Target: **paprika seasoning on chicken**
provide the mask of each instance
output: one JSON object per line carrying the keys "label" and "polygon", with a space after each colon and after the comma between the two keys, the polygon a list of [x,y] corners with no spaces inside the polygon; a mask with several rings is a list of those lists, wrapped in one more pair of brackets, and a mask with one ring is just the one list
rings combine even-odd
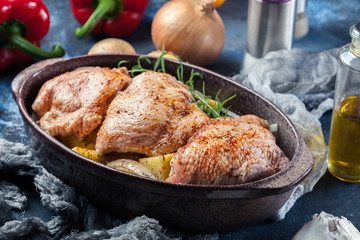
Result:
{"label": "paprika seasoning on chicken", "polygon": [[119,38],[131,34],[139,25],[143,17],[148,4],[150,0],[70,0],[71,9],[74,16],[79,23],[83,25],[82,27],[75,30],[75,36],[81,39],[89,33],[97,35],[103,34],[109,37]]}
{"label": "paprika seasoning on chicken", "polygon": [[58,57],[62,57],[65,53],[64,49],[59,45],[54,45],[51,51],[47,51],[39,48],[41,39],[45,37],[48,32],[50,24],[50,18],[48,10],[45,4],[40,0],[0,0],[0,71],[8,68],[11,64],[22,65],[33,61],[33,58],[44,59]]}

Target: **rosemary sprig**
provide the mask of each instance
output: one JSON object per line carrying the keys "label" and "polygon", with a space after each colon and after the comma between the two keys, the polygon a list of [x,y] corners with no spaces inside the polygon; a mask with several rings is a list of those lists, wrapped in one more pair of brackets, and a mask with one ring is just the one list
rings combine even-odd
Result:
{"label": "rosemary sprig", "polygon": [[122,66],[120,65],[127,63],[127,61],[126,60],[123,60],[119,61],[119,62],[117,66],[119,68]]}
{"label": "rosemary sprig", "polygon": [[[160,55],[154,65],[154,68],[152,69],[147,69],[142,66],[141,61],[142,60],[144,60],[150,64],[151,62],[149,58],[145,56],[140,56],[137,60],[137,64],[133,66],[131,70],[128,71],[131,75],[133,78],[136,74],[149,71],[161,72],[166,73],[165,63],[164,58],[164,56],[166,53],[163,47]],[[118,65],[119,68],[120,64],[120,63],[124,63],[124,61],[120,61]],[[158,68],[161,67],[160,69]]]}
{"label": "rosemary sprig", "polygon": [[[182,61],[179,56],[178,59],[180,65],[177,69],[177,79],[187,85],[194,98],[198,100],[197,103],[198,107],[210,117],[214,118],[222,116],[227,116],[228,111],[230,107],[224,109],[225,104],[237,95],[234,95],[223,101],[220,101],[219,96],[221,90],[218,91],[216,95],[214,100],[209,96],[206,95],[205,90],[205,83],[203,80],[202,93],[198,92],[194,87],[194,78],[197,77],[203,78],[202,73],[196,72],[192,68],[189,79],[185,83],[184,78],[184,69]],[[149,58],[145,56],[140,56],[137,60],[137,64],[133,66],[131,70],[128,71],[132,77],[139,73],[151,71],[167,73],[166,72],[164,57],[166,53],[163,45],[161,53],[154,65],[153,69],[147,69],[142,66],[141,61],[144,60],[150,64],[151,62]],[[124,63],[126,63],[126,60],[118,62],[118,68]],[[211,101],[214,104],[210,104]]]}
{"label": "rosemary sprig", "polygon": [[184,83],[183,74],[183,64],[181,58],[178,56],[177,55],[178,60],[180,64],[180,65],[177,69],[177,79],[182,82]]}
{"label": "rosemary sprig", "polygon": [[150,59],[145,56],[141,56],[139,57],[138,57],[137,61],[137,65],[134,65],[131,70],[128,71],[131,75],[133,78],[135,75],[135,74],[144,72],[149,71],[153,71],[151,70],[145,69],[141,64],[141,60],[146,60],[149,64],[151,63]]}
{"label": "rosemary sprig", "polygon": [[220,115],[214,107],[210,105],[209,101],[211,98],[205,94],[205,82],[203,82],[203,86],[202,89],[203,93],[201,94],[200,95],[197,91],[193,94],[195,98],[196,98],[200,101],[197,102],[198,107],[210,117],[213,118],[219,117]]}
{"label": "rosemary sprig", "polygon": [[235,97],[237,96],[235,95],[234,95],[223,101],[220,101],[219,97],[218,97],[221,91],[221,90],[218,91],[215,97],[215,99],[211,99],[211,97],[206,95],[205,90],[205,85],[203,81],[203,84],[202,93],[196,90],[195,91],[195,97],[202,100],[198,100],[198,105],[200,109],[204,111],[208,115],[213,118],[219,117],[223,117],[227,116],[232,117],[237,117],[239,116],[229,111],[230,106],[224,109],[224,105],[229,101]]}
{"label": "rosemary sprig", "polygon": [[[164,56],[166,53],[164,49],[164,45],[163,44],[161,53],[154,65],[154,67],[153,71],[156,71],[166,73],[165,65]],[[158,70],[159,66],[160,65],[161,65],[161,69]]]}

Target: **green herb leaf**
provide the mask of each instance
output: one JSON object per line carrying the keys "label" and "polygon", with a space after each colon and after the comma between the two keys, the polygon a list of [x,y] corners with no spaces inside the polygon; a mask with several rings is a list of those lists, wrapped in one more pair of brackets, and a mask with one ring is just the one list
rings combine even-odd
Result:
{"label": "green herb leaf", "polygon": [[[203,78],[202,73],[196,72],[192,68],[189,79],[185,83],[184,78],[184,68],[182,60],[178,57],[180,65],[176,70],[177,74],[177,79],[187,85],[194,98],[198,100],[197,103],[198,107],[211,118],[214,118],[222,116],[227,116],[228,111],[230,107],[224,109],[224,106],[227,102],[236,97],[236,94],[223,101],[220,101],[219,96],[221,90],[218,91],[216,95],[214,100],[209,96],[206,95],[205,90],[205,83],[203,80],[202,93],[195,90],[194,83],[194,78],[198,77],[202,79]],[[132,77],[139,73],[150,71],[154,71],[166,73],[165,62],[164,57],[166,53],[165,49],[163,44],[160,56],[156,61],[152,70],[144,68],[141,64],[141,61],[144,60],[150,64],[151,62],[149,58],[145,56],[140,56],[137,61],[137,65],[133,66],[129,72]],[[215,107],[211,106],[209,102],[210,100],[215,101]],[[118,67],[127,61],[119,61]]]}
{"label": "green herb leaf", "polygon": [[121,62],[120,60],[117,66],[119,68],[122,66],[120,65],[127,63],[127,61],[126,60],[122,60]]}
{"label": "green herb leaf", "polygon": [[183,65],[182,61],[180,57],[177,57],[179,61],[180,65],[177,69],[177,79],[180,81],[184,83],[183,76]]}

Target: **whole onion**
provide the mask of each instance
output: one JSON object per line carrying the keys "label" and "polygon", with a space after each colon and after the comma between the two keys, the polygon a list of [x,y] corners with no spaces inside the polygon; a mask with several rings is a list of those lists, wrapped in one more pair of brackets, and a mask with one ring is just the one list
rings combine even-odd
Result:
{"label": "whole onion", "polygon": [[156,48],[160,50],[164,44],[166,51],[170,51],[179,56],[183,60],[201,66],[207,66],[217,58],[221,52],[223,48],[225,40],[225,30],[223,22],[214,5],[215,0],[171,0],[161,7],[156,14],[152,23],[151,33],[153,42]]}

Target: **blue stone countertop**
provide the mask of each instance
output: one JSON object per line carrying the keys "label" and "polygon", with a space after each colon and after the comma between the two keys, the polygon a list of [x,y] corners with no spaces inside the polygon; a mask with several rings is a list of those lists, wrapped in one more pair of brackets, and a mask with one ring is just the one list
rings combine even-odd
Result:
{"label": "blue stone countertop", "polygon": [[[360,185],[342,182],[334,178],[327,172],[320,180],[311,192],[301,197],[287,214],[284,220],[278,221],[269,220],[261,223],[243,227],[233,232],[219,234],[220,239],[291,239],[300,228],[311,219],[312,215],[324,211],[339,217],[343,216],[350,220],[360,230]],[[321,51],[342,46],[350,42],[349,29],[353,24],[360,21],[360,0],[308,0],[306,9],[309,25],[309,32],[304,38],[294,40],[293,47],[315,52]],[[226,40],[224,48],[219,57],[207,68],[227,76],[238,74],[242,66],[246,43],[247,0],[227,0],[218,10],[223,19],[226,30]],[[51,28],[48,34],[41,44],[44,49],[51,49],[53,44],[60,43],[66,50],[65,58],[85,54],[93,44],[102,38],[88,35],[82,40],[77,39],[73,34],[74,29],[79,26],[70,12],[69,1],[44,0],[48,7],[51,15]],[[0,138],[26,143],[26,137],[22,125],[22,121],[10,89],[11,79],[25,67],[13,67],[0,73]],[[138,53],[149,53],[155,49],[151,39],[151,22],[157,10],[167,0],[151,0],[145,16],[142,22],[135,32],[123,39],[132,44]],[[29,192],[29,206],[22,215],[27,217],[34,216],[49,220],[51,212],[43,208],[35,191],[32,188]],[[326,113],[321,119],[324,135],[328,142],[330,123],[330,114]]]}

